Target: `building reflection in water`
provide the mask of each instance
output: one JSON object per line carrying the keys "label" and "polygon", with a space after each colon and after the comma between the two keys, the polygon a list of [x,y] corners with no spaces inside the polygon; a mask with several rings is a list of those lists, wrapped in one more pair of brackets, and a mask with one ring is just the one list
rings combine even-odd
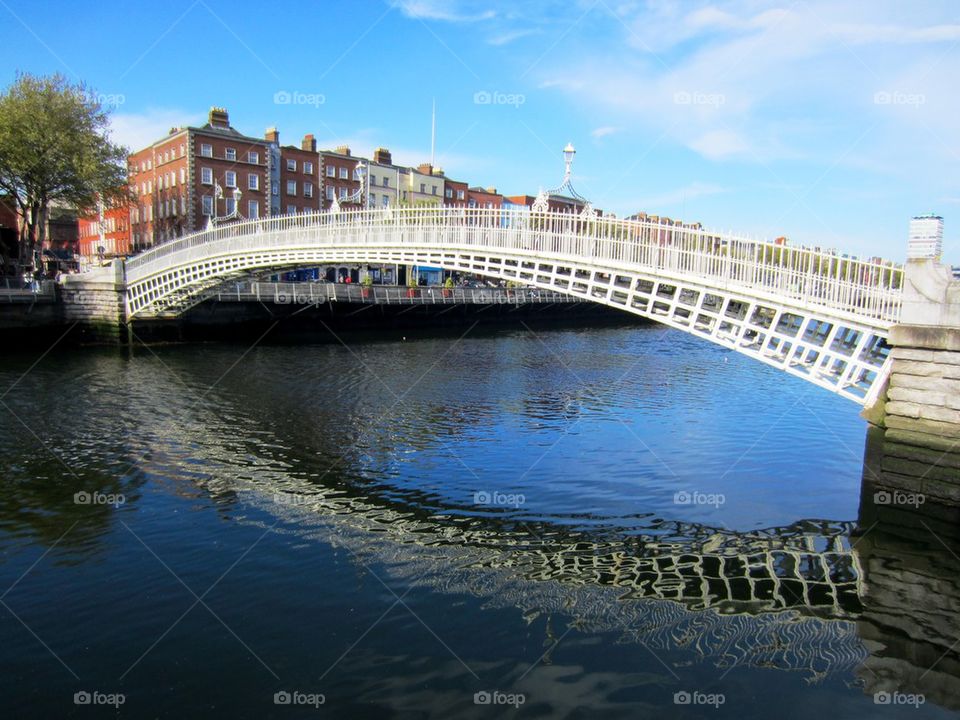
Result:
{"label": "building reflection in water", "polygon": [[908,466],[899,459],[902,454],[898,446],[888,442],[882,429],[872,428],[868,436],[861,500],[854,550],[863,572],[862,601],[863,609],[857,621],[857,631],[870,655],[856,672],[868,693],[922,694],[927,701],[952,710],[960,710],[960,507],[925,495],[921,491],[931,465],[917,465],[913,480],[903,474]]}

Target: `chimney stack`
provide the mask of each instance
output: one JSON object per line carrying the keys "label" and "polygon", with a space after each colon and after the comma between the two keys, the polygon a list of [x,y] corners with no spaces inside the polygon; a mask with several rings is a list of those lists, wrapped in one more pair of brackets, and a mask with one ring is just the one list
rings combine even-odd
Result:
{"label": "chimney stack", "polygon": [[386,165],[392,165],[392,156],[389,150],[379,146],[374,152],[373,157],[373,161],[376,163]]}
{"label": "chimney stack", "polygon": [[209,112],[208,119],[209,124],[213,127],[220,128],[229,128],[229,118],[227,110],[222,107],[211,107]]}
{"label": "chimney stack", "polygon": [[264,137],[267,142],[272,143],[279,145],[279,132],[276,127],[271,127],[266,129]]}
{"label": "chimney stack", "polygon": [[316,152],[317,148],[317,143],[313,134],[308,134],[303,137],[301,144],[301,149],[307,151]]}
{"label": "chimney stack", "polygon": [[343,145],[336,147],[335,152],[338,154],[347,156],[351,156],[351,151],[349,147],[350,146]]}
{"label": "chimney stack", "polygon": [[422,174],[427,175],[433,175],[433,169],[431,163],[423,163],[418,166],[417,170]]}

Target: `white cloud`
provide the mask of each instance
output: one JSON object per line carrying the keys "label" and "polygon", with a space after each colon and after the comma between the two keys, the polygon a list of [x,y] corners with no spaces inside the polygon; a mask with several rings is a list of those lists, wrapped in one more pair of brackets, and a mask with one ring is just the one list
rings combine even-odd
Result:
{"label": "white cloud", "polygon": [[604,137],[611,135],[618,132],[619,128],[611,126],[605,126],[599,127],[591,131],[591,136],[598,139]]}
{"label": "white cloud", "polygon": [[394,5],[400,8],[405,15],[412,18],[424,20],[433,20],[449,22],[474,22],[493,19],[497,14],[492,10],[486,10],[475,12],[459,9],[456,3],[451,1],[439,2],[435,0],[401,0]]}
{"label": "white cloud", "polygon": [[168,134],[169,130],[174,127],[203,124],[205,117],[184,111],[168,109],[150,109],[142,113],[113,113],[110,118],[110,134],[113,142],[124,146],[134,151],[144,148]]}
{"label": "white cloud", "polygon": [[533,35],[540,34],[539,29],[520,29],[522,30],[505,31],[492,36],[487,40],[488,44],[496,46],[503,46],[511,43],[519,39]]}

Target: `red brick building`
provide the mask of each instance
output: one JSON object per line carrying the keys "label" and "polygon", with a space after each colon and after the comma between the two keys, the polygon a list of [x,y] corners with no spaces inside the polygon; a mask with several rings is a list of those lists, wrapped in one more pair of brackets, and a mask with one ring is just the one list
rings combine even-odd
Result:
{"label": "red brick building", "polygon": [[207,125],[201,127],[173,128],[166,137],[131,155],[128,162],[131,188],[135,194],[131,215],[132,244],[134,251],[205,228],[211,217],[235,216],[240,219],[251,219],[269,214],[269,170],[270,146],[267,140],[245,136],[230,126],[228,112],[222,108],[211,108]]}
{"label": "red brick building", "polygon": [[360,209],[360,203],[345,203],[344,199],[355,195],[361,186],[357,170],[359,159],[352,156],[350,148],[346,146],[339,146],[334,151],[322,150],[320,154],[323,177],[322,183],[323,191],[323,209],[327,210],[332,206],[334,197],[339,198],[342,209]]}
{"label": "red brick building", "polygon": [[103,233],[101,237],[101,214],[99,210],[78,218],[79,242],[79,254],[90,258],[99,256],[101,246],[103,250],[103,256],[107,258],[116,257],[124,257],[132,253],[130,222],[132,208],[129,203],[106,204],[102,212]]}
{"label": "red brick building", "polygon": [[[322,161],[313,134],[308,134],[303,139],[299,148],[292,146],[280,146],[280,160],[278,193],[280,198],[279,207],[280,214],[299,214],[309,212],[317,212],[324,208],[323,199],[321,169]],[[273,136],[278,142],[278,135]]]}
{"label": "red brick building", "polygon": [[498,209],[503,205],[503,196],[498,193],[495,188],[470,187],[467,192],[467,206],[472,207]]}
{"label": "red brick building", "polygon": [[[551,194],[547,196],[548,208],[549,212],[575,212],[579,213],[584,207],[584,203],[573,198]],[[536,200],[536,196],[524,195],[518,195],[516,196],[505,196],[506,200],[516,205],[526,206],[531,208]],[[505,198],[501,197],[501,202]]]}
{"label": "red brick building", "polygon": [[444,189],[444,205],[454,207],[463,207],[467,206],[467,196],[469,188],[467,183],[446,178]]}

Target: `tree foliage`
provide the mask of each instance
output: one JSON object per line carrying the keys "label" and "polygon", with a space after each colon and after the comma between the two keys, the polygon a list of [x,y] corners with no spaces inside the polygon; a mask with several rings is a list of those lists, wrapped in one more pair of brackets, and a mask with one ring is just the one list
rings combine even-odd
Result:
{"label": "tree foliage", "polygon": [[0,94],[0,190],[13,199],[20,216],[21,260],[29,262],[44,241],[50,204],[70,206],[81,212],[92,210],[100,195],[106,200],[116,200],[126,195],[126,149],[111,143],[108,132],[109,116],[99,100],[82,84],[72,84],[63,75],[41,76],[20,73],[13,84]]}

